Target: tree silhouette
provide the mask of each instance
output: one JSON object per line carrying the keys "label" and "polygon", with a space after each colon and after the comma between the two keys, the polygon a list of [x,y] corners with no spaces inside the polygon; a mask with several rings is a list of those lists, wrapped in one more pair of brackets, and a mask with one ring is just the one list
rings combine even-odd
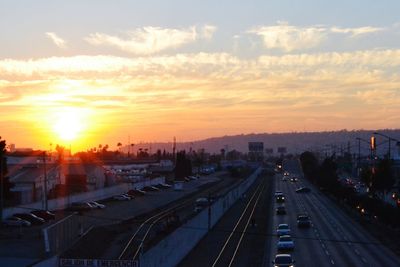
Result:
{"label": "tree silhouette", "polygon": [[14,187],[14,183],[9,182],[9,177],[7,176],[8,172],[7,166],[6,149],[6,142],[5,140],[1,140],[1,136],[0,138],[0,169],[1,173],[0,178],[0,198],[1,196],[5,200],[12,198],[12,195],[11,188]]}

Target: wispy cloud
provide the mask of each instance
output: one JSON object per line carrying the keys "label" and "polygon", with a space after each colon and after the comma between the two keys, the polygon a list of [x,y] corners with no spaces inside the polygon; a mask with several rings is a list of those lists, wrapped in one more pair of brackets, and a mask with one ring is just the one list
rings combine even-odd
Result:
{"label": "wispy cloud", "polygon": [[47,32],[45,33],[47,37],[51,40],[52,40],[53,43],[60,48],[66,48],[66,41],[61,38],[60,37],[55,34],[57,33],[51,32]]}
{"label": "wispy cloud", "polygon": [[347,28],[333,27],[330,29],[333,33],[337,33],[350,34],[352,38],[353,37],[366,34],[375,33],[383,30],[383,28],[380,28],[367,26],[368,27],[351,28]]}
{"label": "wispy cloud", "polygon": [[280,49],[286,52],[289,52],[297,50],[306,50],[314,47],[318,45],[325,39],[326,35],[326,29],[322,27],[315,26],[311,27],[299,27],[290,25],[286,22],[279,22],[278,25],[272,26],[263,26],[254,28],[247,32],[256,34],[262,37],[265,47],[269,49]]}
{"label": "wispy cloud", "polygon": [[264,46],[268,49],[278,49],[287,52],[306,50],[309,50],[318,46],[328,39],[332,33],[339,34],[348,34],[351,38],[374,33],[384,30],[383,28],[373,27],[369,26],[352,28],[330,27],[323,25],[315,25],[306,27],[290,25],[288,22],[282,21],[284,22],[278,22],[277,25],[271,26],[262,26],[256,27],[248,31],[248,33],[256,34],[262,38]]}
{"label": "wispy cloud", "polygon": [[[137,125],[154,125],[176,123],[177,117],[188,123],[201,117],[232,118],[226,122],[226,128],[237,127],[237,118],[242,118],[244,125],[258,125],[264,123],[274,114],[278,114],[286,120],[282,125],[278,119],[275,126],[282,130],[291,130],[284,125],[303,127],[301,122],[313,117],[319,122],[321,127],[333,127],[338,122],[342,128],[352,128],[356,117],[365,113],[372,108],[382,116],[398,116],[400,76],[397,71],[400,66],[400,49],[387,50],[367,50],[354,52],[306,54],[275,56],[265,55],[255,59],[242,59],[227,53],[200,53],[142,57],[91,56],[56,57],[28,60],[0,60],[0,105],[8,110],[14,107],[25,107],[25,111],[18,111],[22,120],[28,114],[40,117],[45,109],[66,106],[90,109],[101,119],[100,125],[111,124],[121,131]],[[370,124],[371,118],[365,116],[359,123],[359,127]],[[201,126],[209,129],[214,127],[206,118]],[[335,117],[326,125],[324,118],[331,118],[333,113]],[[192,126],[182,124],[180,129],[188,129]],[[384,126],[377,118],[373,123]],[[392,120],[387,127],[399,122]],[[142,136],[147,137],[149,132],[143,131]],[[375,110],[376,107],[385,107],[385,110]],[[239,131],[251,131],[250,127]]]}
{"label": "wispy cloud", "polygon": [[94,33],[89,35],[85,40],[92,45],[108,45],[133,54],[140,55],[148,55],[153,54],[172,48],[177,48],[200,39],[211,39],[217,27],[210,25],[206,25],[202,27],[191,26],[193,27],[178,29],[155,27],[145,27],[133,30],[125,33],[126,37],[124,38],[103,33]]}

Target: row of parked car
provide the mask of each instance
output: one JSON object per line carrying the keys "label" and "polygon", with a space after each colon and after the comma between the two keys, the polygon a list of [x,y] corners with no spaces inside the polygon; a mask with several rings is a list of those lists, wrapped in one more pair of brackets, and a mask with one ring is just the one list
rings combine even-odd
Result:
{"label": "row of parked car", "polygon": [[34,210],[29,213],[17,213],[10,217],[2,221],[2,224],[6,226],[11,226],[28,227],[32,225],[39,225],[43,224],[48,221],[56,219],[55,218],[55,214],[49,211],[45,210]]}
{"label": "row of parked car", "polygon": [[170,184],[162,183],[158,183],[160,184],[150,186],[146,186],[141,189],[132,189],[130,190],[126,193],[114,196],[113,199],[116,200],[122,201],[134,199],[136,197],[142,196],[146,195],[147,192],[155,192],[159,191],[163,189],[167,189],[171,188],[171,185]]}

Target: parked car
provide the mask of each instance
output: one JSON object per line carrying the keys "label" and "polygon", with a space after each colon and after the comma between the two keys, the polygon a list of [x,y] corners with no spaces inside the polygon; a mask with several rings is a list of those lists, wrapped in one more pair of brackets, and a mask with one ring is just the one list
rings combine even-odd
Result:
{"label": "parked car", "polygon": [[288,224],[279,224],[277,228],[277,235],[280,236],[285,235],[289,235],[290,233],[290,229]]}
{"label": "parked car", "polygon": [[68,210],[73,211],[79,211],[77,212],[87,211],[92,209],[92,206],[87,203],[83,202],[72,202],[68,208]]}
{"label": "parked car", "polygon": [[280,236],[278,241],[277,243],[277,247],[278,251],[285,250],[293,250],[294,248],[294,242],[290,235],[283,235],[281,236]]}
{"label": "parked car", "polygon": [[309,227],[311,226],[311,222],[309,216],[306,214],[298,214],[297,217],[297,223],[298,227]]}
{"label": "parked car", "polygon": [[42,218],[46,221],[53,220],[55,220],[55,214],[47,210],[35,210],[30,212],[32,213],[30,214],[33,214],[38,217]]}
{"label": "parked car", "polygon": [[279,215],[285,215],[286,213],[286,211],[285,206],[278,206],[276,209],[276,214]]}
{"label": "parked car", "polygon": [[92,201],[87,203],[92,206],[92,208],[100,209],[104,209],[106,206],[103,204],[99,203],[95,201]]}
{"label": "parked car", "polygon": [[45,220],[30,213],[16,213],[18,214],[13,214],[13,217],[16,217],[29,222],[33,225],[40,225],[45,223]]}
{"label": "parked car", "polygon": [[312,190],[310,188],[306,187],[301,187],[297,189],[296,188],[296,193],[308,193]]}
{"label": "parked car", "polygon": [[146,192],[142,190],[138,189],[132,189],[130,190],[126,193],[130,196],[136,197],[138,196],[142,196],[146,195]]}
{"label": "parked car", "polygon": [[274,265],[274,267],[294,267],[294,265],[295,261],[292,258],[290,254],[278,254],[275,256],[275,260],[272,261],[272,262]]}
{"label": "parked car", "polygon": [[30,222],[17,217],[12,216],[2,221],[2,224],[6,226],[15,226],[26,227],[31,226],[31,224]]}
{"label": "parked car", "polygon": [[147,192],[150,191],[160,191],[160,189],[156,187],[152,186],[146,186],[142,188],[144,189],[143,190]]}
{"label": "parked car", "polygon": [[124,201],[131,200],[133,197],[126,194],[120,194],[122,195],[117,195],[112,198],[115,200]]}

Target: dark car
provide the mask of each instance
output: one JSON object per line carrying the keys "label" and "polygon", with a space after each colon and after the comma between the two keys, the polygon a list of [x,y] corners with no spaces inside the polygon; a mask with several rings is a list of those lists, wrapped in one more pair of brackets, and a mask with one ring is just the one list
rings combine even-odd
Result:
{"label": "dark car", "polygon": [[142,190],[147,192],[150,191],[160,191],[160,189],[154,186],[144,186]]}
{"label": "dark car", "polygon": [[303,227],[307,228],[311,226],[311,222],[309,216],[306,214],[298,214],[297,219],[297,223],[298,227]]}
{"label": "dark car", "polygon": [[68,209],[68,210],[73,211],[79,211],[77,212],[87,211],[92,209],[92,205],[91,207],[88,203],[82,202],[74,202],[72,203],[71,203]]}
{"label": "dark car", "polygon": [[285,201],[285,199],[284,195],[278,195],[276,198],[276,202],[279,202],[280,203]]}
{"label": "dark car", "polygon": [[47,210],[33,210],[35,211],[31,211],[31,215],[32,214],[45,220],[45,221],[54,220],[55,218],[55,214]]}
{"label": "dark car", "polygon": [[29,222],[33,225],[40,225],[45,223],[45,220],[30,213],[16,213],[18,214],[14,214],[13,216]]}
{"label": "dark car", "polygon": [[282,215],[286,214],[286,210],[284,206],[278,206],[276,209],[276,214],[281,215]]}
{"label": "dark car", "polygon": [[279,267],[285,267],[294,266],[294,262],[295,262],[292,258],[290,254],[277,254],[274,261],[272,261],[273,265]]}
{"label": "dark car", "polygon": [[297,189],[296,188],[296,193],[308,193],[312,190],[310,188],[306,187],[301,187]]}
{"label": "dark car", "polygon": [[293,177],[289,180],[292,182],[297,182],[298,180],[298,178],[297,177]]}
{"label": "dark car", "polygon": [[139,197],[137,196],[142,196],[146,195],[146,192],[142,190],[138,189],[132,189],[130,190],[126,193],[130,196]]}

